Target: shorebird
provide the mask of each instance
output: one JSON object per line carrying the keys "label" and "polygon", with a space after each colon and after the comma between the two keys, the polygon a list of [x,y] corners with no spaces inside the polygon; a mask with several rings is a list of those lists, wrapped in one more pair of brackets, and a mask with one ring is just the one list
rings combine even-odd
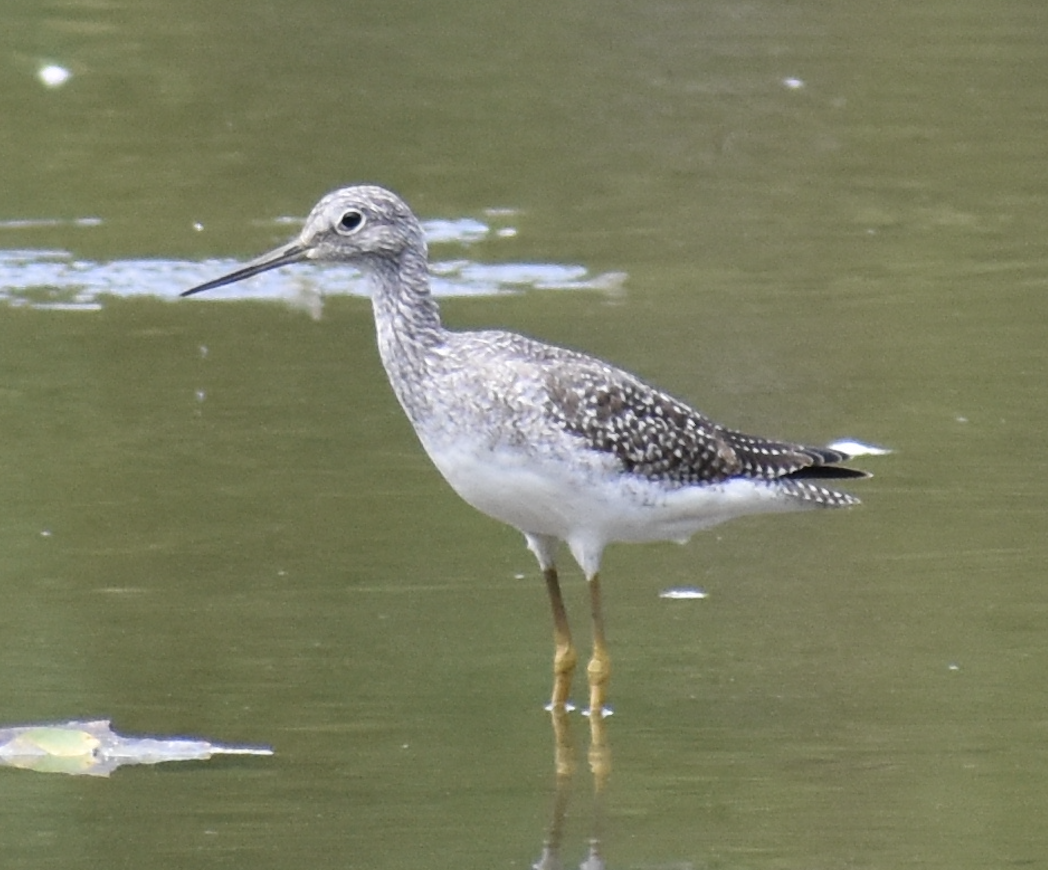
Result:
{"label": "shorebird", "polygon": [[592,651],[587,670],[590,715],[604,716],[610,665],[602,613],[599,571],[603,551],[610,542],[686,541],[697,531],[746,514],[854,506],[858,499],[823,485],[830,479],[868,477],[866,472],[840,466],[858,452],[834,447],[814,447],[747,435],[717,424],[685,403],[603,360],[506,331],[452,331],[443,326],[430,288],[427,247],[419,221],[402,199],[382,187],[358,184],[329,193],[313,208],[297,238],[232,272],[183,292],[182,297],[202,292],[301,261],[350,263],[370,277],[379,354],[394,392],[429,457],[453,489],[477,510],[521,530],[545,577],[554,623],[553,710],[565,710],[577,657],[559,584],[555,558],[558,543],[564,541],[587,579],[591,604]]}

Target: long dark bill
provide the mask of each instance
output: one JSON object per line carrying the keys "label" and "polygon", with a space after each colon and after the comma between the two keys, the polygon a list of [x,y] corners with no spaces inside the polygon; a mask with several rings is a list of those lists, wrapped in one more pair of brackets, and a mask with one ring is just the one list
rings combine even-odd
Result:
{"label": "long dark bill", "polygon": [[240,281],[266,271],[286,265],[302,261],[307,255],[307,249],[297,242],[295,242],[265,254],[242,267],[226,275],[191,288],[181,293],[180,297],[185,297]]}

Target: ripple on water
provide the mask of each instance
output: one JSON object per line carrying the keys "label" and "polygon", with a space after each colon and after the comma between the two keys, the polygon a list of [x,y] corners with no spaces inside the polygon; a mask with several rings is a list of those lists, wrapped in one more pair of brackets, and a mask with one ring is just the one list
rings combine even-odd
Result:
{"label": "ripple on water", "polygon": [[[0,249],[0,300],[10,305],[56,310],[98,310],[105,297],[150,297],[176,299],[182,290],[234,269],[244,261],[229,259],[194,261],[162,259],[132,259],[101,262],[79,259],[66,251],[47,249]],[[464,258],[431,262],[433,294],[441,297],[497,295],[535,289],[617,291],[625,279],[622,273],[593,274],[584,266],[547,263],[484,263]],[[329,266],[319,270],[311,263],[264,273],[246,281],[220,288],[205,298],[209,300],[272,300],[315,309],[324,295],[368,295],[366,281],[358,271],[349,267]],[[505,226],[494,228],[473,218],[424,221],[428,241],[433,245],[456,244],[464,247],[482,240],[512,237]],[[37,220],[0,221],[0,230],[70,225],[68,221]],[[95,218],[72,221],[74,226],[96,226],[102,222]],[[300,222],[286,217],[275,222],[282,225]]]}

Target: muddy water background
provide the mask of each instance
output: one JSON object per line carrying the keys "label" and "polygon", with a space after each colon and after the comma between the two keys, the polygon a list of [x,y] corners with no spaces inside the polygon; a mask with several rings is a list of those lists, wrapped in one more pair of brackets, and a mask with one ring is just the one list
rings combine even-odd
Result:
{"label": "muddy water background", "polygon": [[[679,546],[613,547],[603,569],[615,671],[602,848],[609,867],[979,867],[1047,861],[1048,597],[1044,579],[1046,379],[1048,9],[1035,2],[828,5],[819,3],[306,3],[9,3],[0,68],[0,248],[37,264],[57,252],[110,281],[82,311],[52,278],[5,291],[0,323],[0,719],[4,724],[109,715],[119,730],[274,745],[275,757],[123,770],[107,781],[0,770],[0,847],[7,867],[527,867],[537,858],[551,816],[553,752],[546,714],[549,626],[541,578],[517,535],[461,505],[422,455],[383,378],[365,299],[328,298],[320,316],[270,300],[172,302],[202,259],[251,257],[288,235],[320,194],[347,181],[375,180],[399,190],[426,219],[471,220],[516,231],[433,247],[445,262],[579,264],[591,275],[625,274],[622,284],[448,299],[444,317],[456,327],[502,325],[614,359],[735,426],[802,440],[852,435],[893,447],[852,512],[744,519]],[[583,719],[575,722],[580,764],[564,827],[563,860],[580,863],[593,833]],[[566,570],[570,610],[585,637],[581,579]],[[63,86],[48,89],[36,75],[50,61],[73,73]],[[679,585],[705,588],[706,600],[666,601],[657,593]],[[177,264],[166,281],[147,265],[149,259]]]}

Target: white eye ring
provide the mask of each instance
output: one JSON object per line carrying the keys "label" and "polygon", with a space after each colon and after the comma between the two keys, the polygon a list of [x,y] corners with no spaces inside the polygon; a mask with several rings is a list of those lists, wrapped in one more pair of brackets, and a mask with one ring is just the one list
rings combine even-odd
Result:
{"label": "white eye ring", "polygon": [[342,214],[335,226],[336,231],[344,235],[349,235],[359,230],[365,223],[364,215],[359,211],[355,209],[349,209]]}

